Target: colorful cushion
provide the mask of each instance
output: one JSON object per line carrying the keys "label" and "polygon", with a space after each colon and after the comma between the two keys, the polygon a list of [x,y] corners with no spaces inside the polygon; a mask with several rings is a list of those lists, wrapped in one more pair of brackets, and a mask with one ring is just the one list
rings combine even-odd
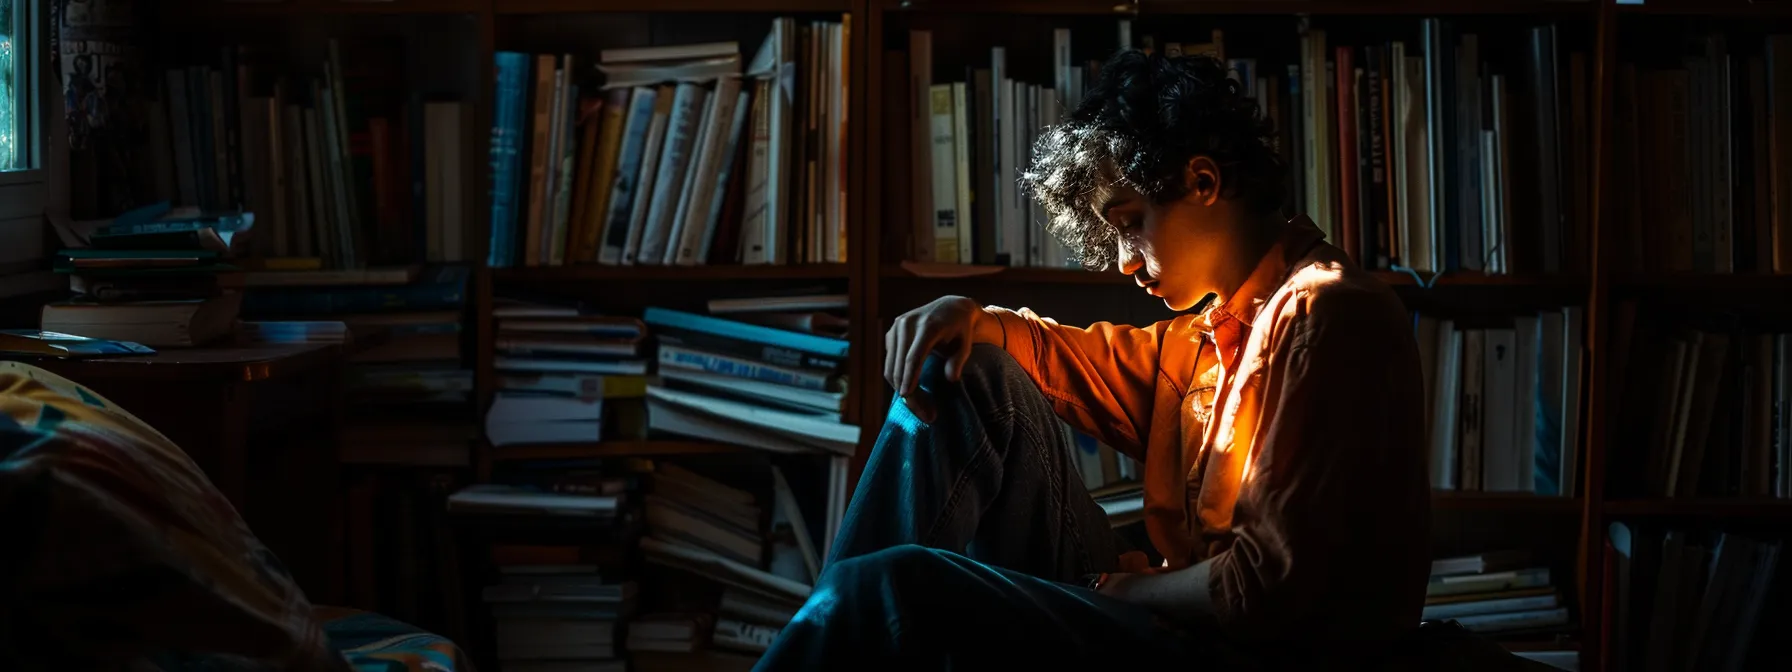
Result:
{"label": "colorful cushion", "polygon": [[42,369],[14,362],[0,362],[0,540],[0,669],[98,669],[160,667],[275,670],[347,670],[345,660],[333,652],[305,596],[276,557],[251,532],[233,508],[185,453],[160,433],[92,391]]}
{"label": "colorful cushion", "polygon": [[461,649],[450,640],[381,615],[345,608],[319,606],[314,612],[321,622],[333,646],[345,657],[356,672],[471,672],[473,668]]}

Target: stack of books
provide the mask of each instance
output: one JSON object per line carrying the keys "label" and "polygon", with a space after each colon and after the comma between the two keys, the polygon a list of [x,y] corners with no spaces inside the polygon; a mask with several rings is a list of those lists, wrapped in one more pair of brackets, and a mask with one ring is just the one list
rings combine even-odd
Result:
{"label": "stack of books", "polygon": [[[464,353],[462,321],[470,270],[460,265],[426,267],[413,265],[340,270],[258,270],[247,274],[248,289],[243,308],[245,318],[261,323],[262,336],[279,334],[281,338],[312,341],[329,338],[331,330],[345,326],[351,339],[367,344],[351,356],[345,381],[355,421],[373,425],[393,425],[406,418],[433,421],[446,417],[463,417],[473,393],[473,376]],[[269,328],[276,321],[294,329]]]}
{"label": "stack of books", "polygon": [[645,496],[646,519],[651,535],[699,547],[745,565],[762,567],[765,539],[761,533],[761,510],[751,493],[729,486],[671,463],[660,463],[654,475],[653,491]]}
{"label": "stack of books", "polygon": [[497,652],[505,670],[558,670],[574,664],[580,669],[623,669],[617,644],[618,627],[630,617],[635,607],[636,589],[634,582],[607,582],[595,565],[513,565],[500,567],[500,583],[486,587],[482,598],[491,608],[496,627]]}
{"label": "stack of books", "polygon": [[[845,395],[845,379],[842,370],[850,342],[841,338],[761,325],[744,319],[731,319],[652,307],[642,317],[658,339],[659,379],[647,390],[650,430],[738,444],[780,453],[830,452],[849,456],[859,441],[859,428],[840,422]],[[804,297],[814,305],[828,305],[845,297]]]}
{"label": "stack of books", "polygon": [[1433,562],[1423,615],[1424,620],[1454,620],[1473,632],[1509,637],[1558,633],[1568,622],[1568,611],[1551,581],[1549,568],[1530,565],[1529,554],[1521,551],[1499,551],[1467,556],[1439,559]]}
{"label": "stack of books", "polygon": [[[733,656],[715,654],[726,651],[748,654],[762,653],[809,596],[812,584],[794,580],[760,569],[757,565],[738,562],[720,553],[678,540],[663,538],[657,530],[640,543],[648,562],[690,572],[720,584],[722,591],[710,640],[711,648],[695,650],[686,654],[664,654],[664,657],[717,657],[727,660]],[[741,656],[748,662],[757,656]],[[666,667],[677,667],[669,661]]]}
{"label": "stack of books", "polygon": [[[645,329],[639,319],[588,314],[576,304],[504,299],[493,309],[497,324],[497,356],[493,364],[499,375],[498,393],[486,416],[487,434],[495,446],[536,443],[594,442],[607,438],[637,437],[645,433],[645,419],[639,403],[617,409],[606,401],[641,398],[645,394],[647,362],[638,356]],[[619,432],[606,432],[606,418],[615,418],[607,424]]]}
{"label": "stack of books", "polygon": [[191,209],[173,210],[165,204],[132,211],[84,235],[63,231],[65,241],[77,246],[60,252],[54,261],[55,271],[68,275],[73,298],[43,306],[40,323],[43,330],[99,339],[133,342],[152,347],[188,347],[208,344],[233,335],[243,302],[243,274],[229,261],[244,244],[255,220],[252,213],[201,214]]}

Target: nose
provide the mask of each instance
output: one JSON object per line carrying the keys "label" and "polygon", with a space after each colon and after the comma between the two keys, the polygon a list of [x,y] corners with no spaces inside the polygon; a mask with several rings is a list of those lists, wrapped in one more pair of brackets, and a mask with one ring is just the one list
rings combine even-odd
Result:
{"label": "nose", "polygon": [[1117,264],[1119,272],[1125,275],[1134,275],[1143,267],[1143,259],[1123,235],[1117,242]]}

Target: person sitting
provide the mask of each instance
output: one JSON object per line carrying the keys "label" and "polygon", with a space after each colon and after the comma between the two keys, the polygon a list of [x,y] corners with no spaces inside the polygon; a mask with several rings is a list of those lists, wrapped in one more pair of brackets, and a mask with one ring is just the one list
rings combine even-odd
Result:
{"label": "person sitting", "polygon": [[[1202,669],[1347,668],[1379,661],[1420,625],[1429,568],[1429,489],[1419,356],[1406,308],[1391,290],[1360,269],[1305,216],[1285,216],[1288,168],[1272,148],[1272,127],[1217,58],[1125,52],[1107,62],[1089,96],[1038,141],[1022,183],[1050,214],[1049,228],[1091,269],[1116,269],[1180,315],[1144,328],[1104,323],[1076,329],[1035,314],[948,295],[898,317],[887,332],[884,374],[896,394],[815,592],[758,663],[761,670],[967,667],[1119,669],[1138,664],[1198,664]],[[1059,419],[1143,464],[1144,525],[1162,563],[1124,549],[1069,458],[1072,438]]]}

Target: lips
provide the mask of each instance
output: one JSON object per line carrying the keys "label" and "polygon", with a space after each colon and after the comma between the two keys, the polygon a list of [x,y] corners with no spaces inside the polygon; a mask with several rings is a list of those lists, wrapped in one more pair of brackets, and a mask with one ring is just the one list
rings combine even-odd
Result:
{"label": "lips", "polygon": [[1148,294],[1161,298],[1161,295],[1158,288],[1159,286],[1157,282],[1151,281],[1152,282],[1141,283],[1141,285]]}

